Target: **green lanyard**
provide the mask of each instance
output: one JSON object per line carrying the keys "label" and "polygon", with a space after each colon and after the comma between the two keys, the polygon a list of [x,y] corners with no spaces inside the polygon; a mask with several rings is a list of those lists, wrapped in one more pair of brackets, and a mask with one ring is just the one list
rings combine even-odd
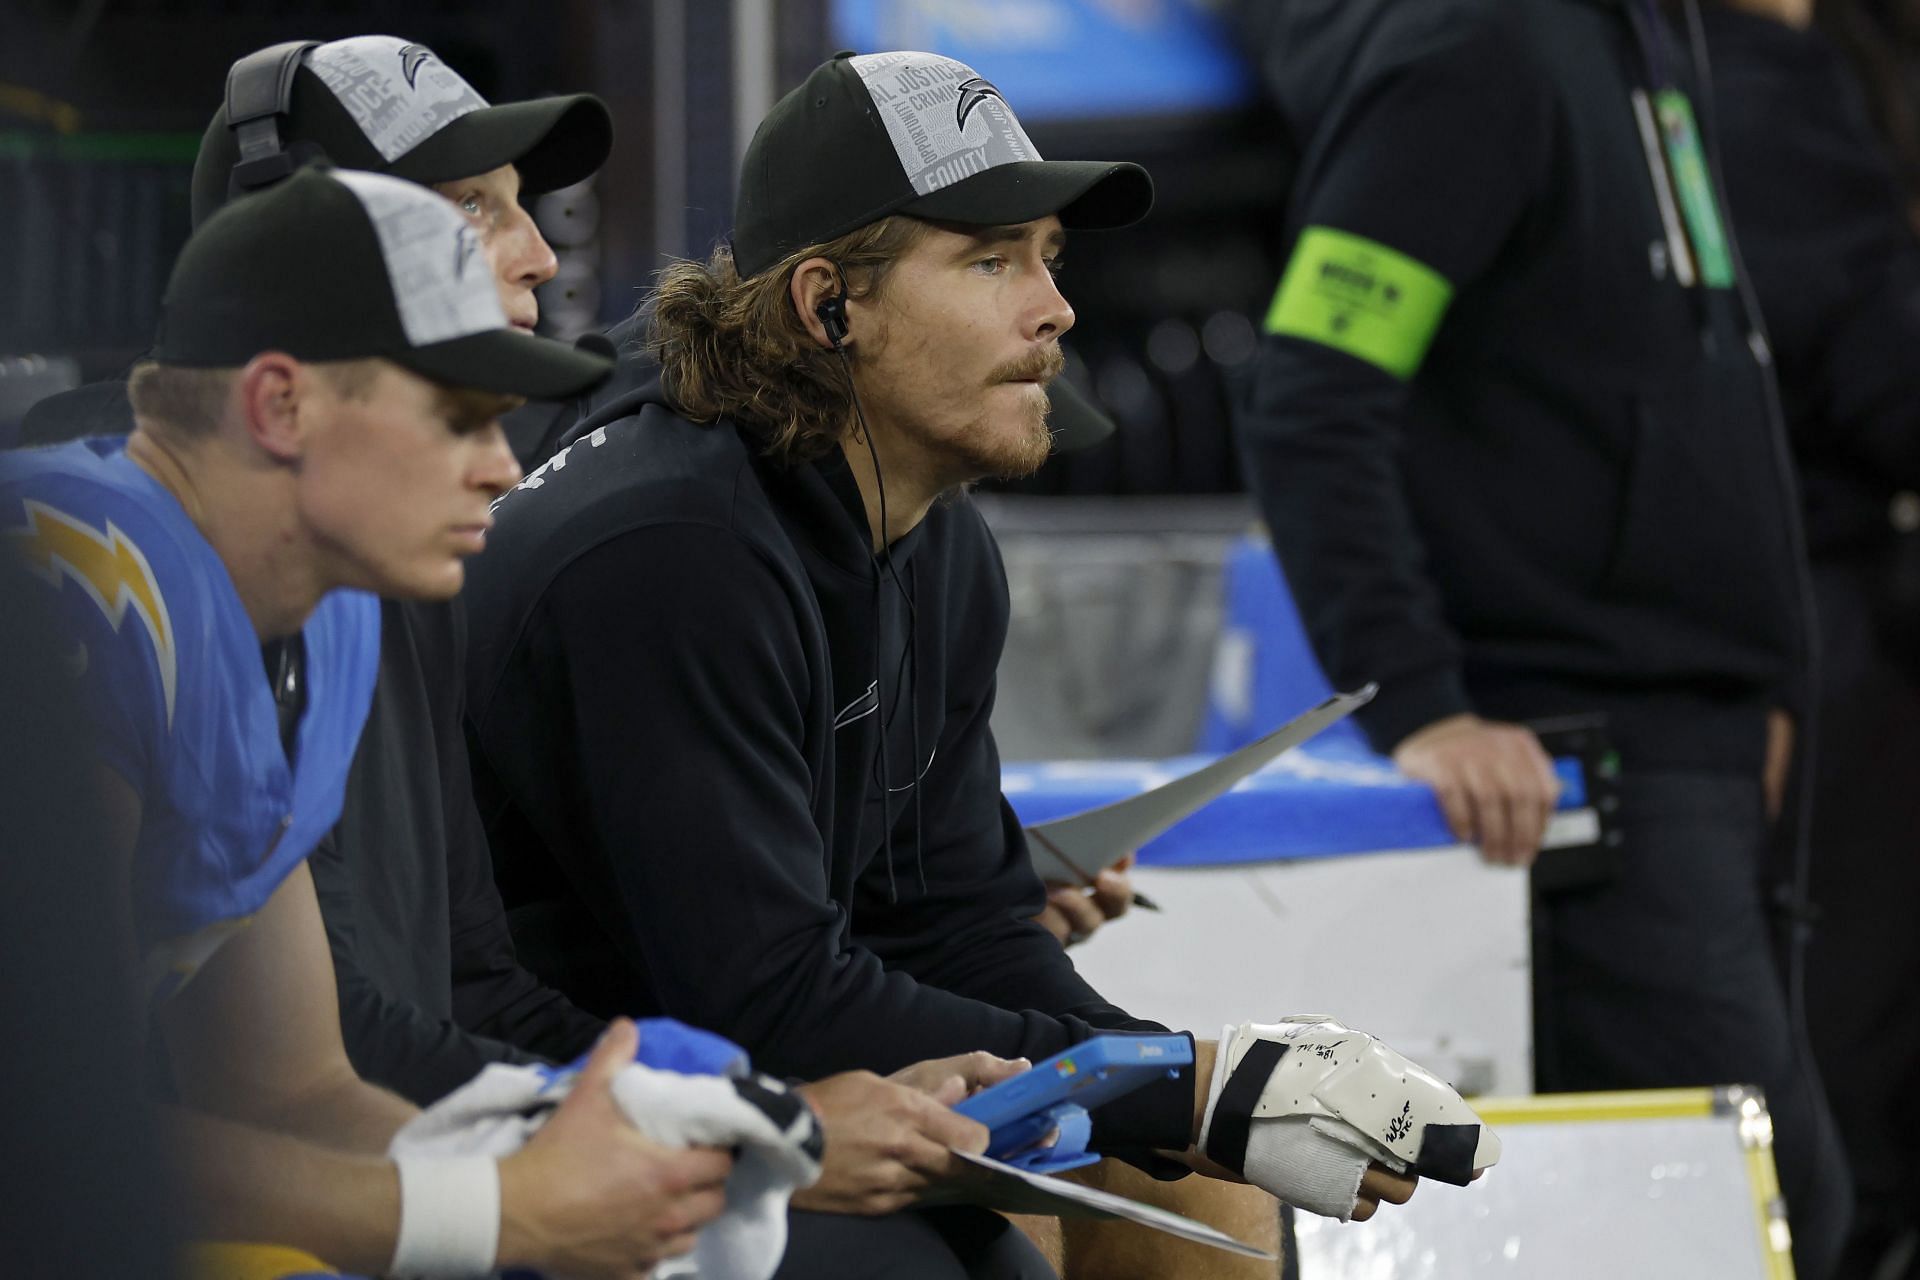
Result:
{"label": "green lanyard", "polygon": [[[1631,97],[1678,281],[1686,287],[1698,282],[1712,288],[1731,288],[1735,281],[1732,256],[1693,106],[1684,91],[1667,86],[1651,93],[1635,88]],[[1627,11],[1646,58],[1650,84],[1671,86],[1664,26],[1652,0],[1644,0]]]}
{"label": "green lanyard", "polygon": [[1708,168],[1693,108],[1686,94],[1676,89],[1661,89],[1652,98],[1662,147],[1677,194],[1702,283],[1711,288],[1730,288],[1734,282],[1734,270],[1725,231]]}

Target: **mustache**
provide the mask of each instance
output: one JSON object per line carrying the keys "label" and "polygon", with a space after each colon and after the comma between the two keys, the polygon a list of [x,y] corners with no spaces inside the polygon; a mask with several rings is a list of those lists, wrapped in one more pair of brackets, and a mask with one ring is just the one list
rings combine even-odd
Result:
{"label": "mustache", "polygon": [[1043,383],[1049,382],[1063,372],[1065,362],[1064,354],[1056,342],[1018,359],[1007,363],[995,369],[990,376],[990,382],[996,383],[1020,380],[1036,380]]}

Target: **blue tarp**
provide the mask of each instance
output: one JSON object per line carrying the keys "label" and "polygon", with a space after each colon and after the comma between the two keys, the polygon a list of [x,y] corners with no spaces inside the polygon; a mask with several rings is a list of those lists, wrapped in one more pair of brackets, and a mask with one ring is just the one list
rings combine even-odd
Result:
{"label": "blue tarp", "polygon": [[[1165,866],[1213,865],[1455,845],[1430,788],[1401,776],[1386,760],[1352,744],[1315,742],[1286,754],[1141,849],[1141,864]],[[1215,758],[1208,754],[1167,759],[1008,763],[1003,768],[1003,789],[1024,823],[1031,824],[1070,815],[1133,795],[1195,770]],[[1555,762],[1564,784],[1559,808],[1564,811],[1584,807],[1585,795],[1577,761]]]}

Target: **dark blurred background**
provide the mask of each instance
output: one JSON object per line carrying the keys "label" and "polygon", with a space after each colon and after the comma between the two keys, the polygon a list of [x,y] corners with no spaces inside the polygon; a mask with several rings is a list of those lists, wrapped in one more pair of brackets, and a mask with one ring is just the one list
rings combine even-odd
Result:
{"label": "dark blurred background", "polygon": [[[1143,227],[1076,240],[1063,283],[1078,312],[1070,376],[1108,410],[1120,429],[1108,444],[1055,462],[1014,490],[1039,494],[1216,494],[1241,488],[1225,422],[1224,384],[1255,349],[1257,320],[1278,278],[1288,147],[1262,102],[1258,69],[1263,23],[1285,0],[422,0],[404,5],[383,0],[9,0],[0,10],[0,447],[8,443],[24,406],[52,390],[119,371],[147,346],[168,264],[187,233],[187,183],[193,154],[234,57],[278,40],[385,32],[427,43],[492,101],[588,89],[608,100],[618,127],[612,161],[588,184],[538,200],[535,211],[563,266],[542,297],[543,327],[562,337],[605,326],[627,315],[664,255],[703,254],[729,227],[734,169],[754,120],[833,49],[928,48],[968,61],[1002,88],[1047,156],[1137,159],[1156,175],[1159,206]],[[1821,6],[1821,23],[1863,71],[1880,127],[1910,187],[1919,188],[1920,2],[1854,0]]]}
{"label": "dark blurred background", "polygon": [[1002,88],[1047,156],[1132,158],[1157,177],[1159,207],[1144,227],[1075,241],[1064,282],[1079,314],[1072,376],[1106,406],[1121,428],[1111,443],[1054,464],[1017,488],[1034,493],[1139,494],[1232,492],[1240,485],[1225,426],[1222,380],[1254,350],[1255,320],[1278,276],[1277,217],[1285,185],[1251,64],[1236,38],[1234,5],[1196,0],[513,0],[398,4],[375,0],[259,4],[232,0],[8,0],[0,29],[0,444],[5,445],[27,403],[52,390],[120,371],[147,346],[168,264],[187,234],[187,183],[194,152],[233,58],[279,40],[385,32],[428,44],[493,102],[584,88],[608,100],[618,127],[613,159],[591,183],[538,200],[534,211],[564,265],[542,296],[543,328],[564,337],[607,325],[628,314],[664,255],[702,254],[729,229],[734,169],[753,124],[776,97],[834,49],[928,48],[968,61]]}
{"label": "dark blurred background", "polygon": [[[1140,227],[1074,238],[1062,284],[1078,313],[1067,375],[1114,419],[1115,435],[991,496],[986,504],[1009,562],[1016,627],[1002,681],[1018,692],[998,721],[1009,755],[1169,754],[1195,741],[1219,628],[1219,572],[1231,538],[1252,523],[1228,426],[1228,390],[1257,347],[1258,325],[1280,274],[1292,145],[1266,101],[1262,58],[1284,0],[431,0],[3,0],[0,20],[0,448],[13,442],[24,410],[45,394],[122,371],[147,347],[168,265],[188,230],[187,184],[194,152],[235,57],[276,41],[387,32],[428,44],[492,101],[588,89],[608,100],[617,126],[612,160],[590,182],[534,200],[533,211],[562,265],[541,296],[543,329],[568,338],[628,316],[667,254],[701,256],[728,231],[735,169],[755,123],[775,99],[834,49],[926,48],[968,61],[1003,90],[1047,156],[1139,160],[1155,174],[1158,205]],[[1892,168],[1909,193],[1920,189],[1920,0],[1819,0],[1813,16],[1851,68]],[[1714,0],[1764,13],[1775,0]],[[1164,677],[1153,683],[1130,678],[1144,660]]]}

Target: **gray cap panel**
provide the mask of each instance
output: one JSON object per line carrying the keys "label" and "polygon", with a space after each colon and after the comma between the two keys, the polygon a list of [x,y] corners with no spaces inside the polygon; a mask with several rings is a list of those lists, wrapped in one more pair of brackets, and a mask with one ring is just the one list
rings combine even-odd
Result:
{"label": "gray cap panel", "polygon": [[331,174],[361,202],[379,241],[399,318],[408,344],[416,348],[477,333],[508,328],[509,323],[500,304],[492,270],[475,232],[445,199],[418,185],[382,175],[342,170]]}
{"label": "gray cap panel", "polygon": [[994,166],[1043,159],[996,88],[969,67],[953,59],[922,52],[890,52],[853,57],[846,60],[867,90],[883,120],[905,174],[918,194],[927,195]]}
{"label": "gray cap panel", "polygon": [[322,44],[311,52],[306,63],[351,114],[373,146],[390,164],[456,119],[489,105],[466,81],[424,46],[389,36],[363,36]]}

